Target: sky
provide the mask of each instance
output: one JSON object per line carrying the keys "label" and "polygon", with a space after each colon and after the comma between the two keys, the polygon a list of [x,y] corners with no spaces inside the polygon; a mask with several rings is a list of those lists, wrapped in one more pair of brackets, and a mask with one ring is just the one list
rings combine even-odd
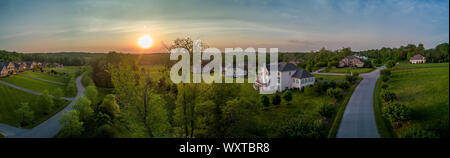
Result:
{"label": "sky", "polygon": [[[0,0],[0,50],[5,50],[30,53],[37,52],[101,52],[116,51],[134,53],[166,52],[164,45],[170,45],[173,40],[177,38],[189,37],[201,41],[209,46],[218,48],[222,51],[226,48],[277,48],[283,52],[307,52],[325,47],[332,50],[350,47],[354,50],[375,49],[385,47],[398,47],[402,45],[423,43],[426,48],[432,48],[441,43],[449,42],[449,0],[443,0],[300,0],[155,0],[8,0]],[[138,46],[138,38],[146,34],[153,38],[153,46],[148,49],[144,49]]]}

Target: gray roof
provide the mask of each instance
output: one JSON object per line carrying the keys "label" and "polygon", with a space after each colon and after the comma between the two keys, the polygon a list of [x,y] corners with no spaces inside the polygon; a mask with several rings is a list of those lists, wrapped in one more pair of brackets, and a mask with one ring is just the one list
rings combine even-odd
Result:
{"label": "gray roof", "polygon": [[7,67],[9,63],[10,62],[0,62],[0,70],[4,68],[2,67]]}
{"label": "gray roof", "polygon": [[414,56],[409,59],[411,60],[420,60],[425,59],[423,58],[425,57],[420,54],[416,54],[418,55],[414,55]]}
{"label": "gray roof", "polygon": [[[294,71],[298,69],[297,66],[291,63],[282,62],[278,64],[278,71]],[[268,65],[266,65],[266,67],[270,72],[270,66]]]}
{"label": "gray roof", "polygon": [[297,70],[292,76],[293,78],[297,78],[300,79],[314,77],[312,74],[303,69],[299,68],[297,68]]}

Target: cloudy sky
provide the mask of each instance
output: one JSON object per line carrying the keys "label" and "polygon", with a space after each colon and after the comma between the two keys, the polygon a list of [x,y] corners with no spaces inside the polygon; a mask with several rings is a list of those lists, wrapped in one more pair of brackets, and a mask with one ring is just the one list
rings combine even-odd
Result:
{"label": "cloudy sky", "polygon": [[[278,48],[282,51],[304,51],[317,50],[323,47],[330,49],[338,49],[344,47],[350,47],[354,50],[362,50],[385,47],[397,47],[410,43],[414,44],[423,43],[427,49],[438,44],[449,41],[449,0],[441,0],[337,0],[227,0],[105,0],[0,0],[0,50],[6,50],[24,52],[49,52],[72,51],[107,52],[112,50],[135,53],[158,52],[164,51],[162,42],[168,44],[178,37],[188,37],[201,40],[212,47],[222,48],[231,47]],[[148,34],[153,38],[154,44],[150,49],[144,50],[137,45],[137,39],[144,34]]]}

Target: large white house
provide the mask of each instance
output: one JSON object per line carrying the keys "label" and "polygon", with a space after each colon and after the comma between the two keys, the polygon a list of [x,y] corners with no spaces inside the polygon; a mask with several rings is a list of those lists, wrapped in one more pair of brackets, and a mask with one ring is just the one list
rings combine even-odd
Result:
{"label": "large white house", "polygon": [[[291,63],[281,62],[283,63],[267,65],[259,69],[257,79],[254,85],[254,89],[258,90],[261,88],[267,88],[271,89],[276,88],[277,91],[281,92],[287,89],[301,89],[306,86],[315,84],[315,76],[314,76],[305,70],[298,67]],[[271,66],[278,66],[278,71],[276,71],[277,75],[277,81],[276,87],[268,87],[272,81],[270,79],[269,81],[270,69]]]}

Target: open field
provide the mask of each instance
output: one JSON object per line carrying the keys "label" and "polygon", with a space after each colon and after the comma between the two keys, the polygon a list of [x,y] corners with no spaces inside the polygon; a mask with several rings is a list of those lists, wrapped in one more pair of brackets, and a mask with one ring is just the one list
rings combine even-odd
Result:
{"label": "open field", "polygon": [[[449,70],[448,63],[441,64],[434,64],[400,65],[396,66],[397,69],[392,71],[391,79],[387,82],[389,89],[397,95],[397,102],[404,104],[411,109],[411,120],[398,129],[394,129],[396,136],[402,136],[407,129],[412,128],[424,130],[431,133],[437,137],[448,137],[449,131]],[[398,69],[400,68],[416,68],[414,69]],[[418,68],[420,67],[435,67],[433,68]]]}
{"label": "open field", "polygon": [[19,72],[22,74],[30,76],[39,78],[51,81],[59,82],[64,83],[68,82],[68,78],[63,77],[49,74],[50,73],[42,72],[25,71],[23,72]]}
{"label": "open field", "polygon": [[339,81],[343,81],[345,80],[345,76],[337,75],[319,75],[315,74],[314,75],[316,78],[317,79],[327,80],[332,81],[330,80]]}
{"label": "open field", "polygon": [[443,67],[447,67],[447,68],[449,67],[449,63],[434,63],[418,64],[413,64],[403,63],[405,64],[400,64],[396,65],[393,69],[401,69],[418,68],[426,68]]}
{"label": "open field", "polygon": [[46,68],[45,71],[49,71],[53,70],[57,72],[58,73],[62,73],[64,77],[70,78],[71,77],[75,77],[80,73],[78,72],[82,72],[83,67],[81,66],[64,66],[64,68]]}
{"label": "open field", "polygon": [[337,68],[335,69],[331,69],[322,71],[322,72],[327,73],[367,73],[372,71],[376,69],[372,68]]}
{"label": "open field", "polygon": [[[31,90],[37,92],[41,93],[45,91],[51,92],[56,89],[59,88],[63,91],[67,88],[66,87],[61,85],[56,84],[43,81],[27,77],[17,75],[13,75],[5,78],[1,78],[0,80],[3,81],[13,84],[17,86]],[[64,96],[68,97],[72,97],[70,96],[68,96],[64,95]]]}
{"label": "open field", "polygon": [[48,115],[44,115],[42,110],[36,105],[36,101],[38,96],[33,94],[27,93],[5,85],[0,84],[0,123],[8,124],[16,127],[19,123],[15,112],[21,103],[28,103],[31,108],[34,112],[35,120],[24,128],[31,128],[46,120],[61,109],[65,107],[69,102],[67,101],[62,101],[58,103],[55,107],[48,111]]}

